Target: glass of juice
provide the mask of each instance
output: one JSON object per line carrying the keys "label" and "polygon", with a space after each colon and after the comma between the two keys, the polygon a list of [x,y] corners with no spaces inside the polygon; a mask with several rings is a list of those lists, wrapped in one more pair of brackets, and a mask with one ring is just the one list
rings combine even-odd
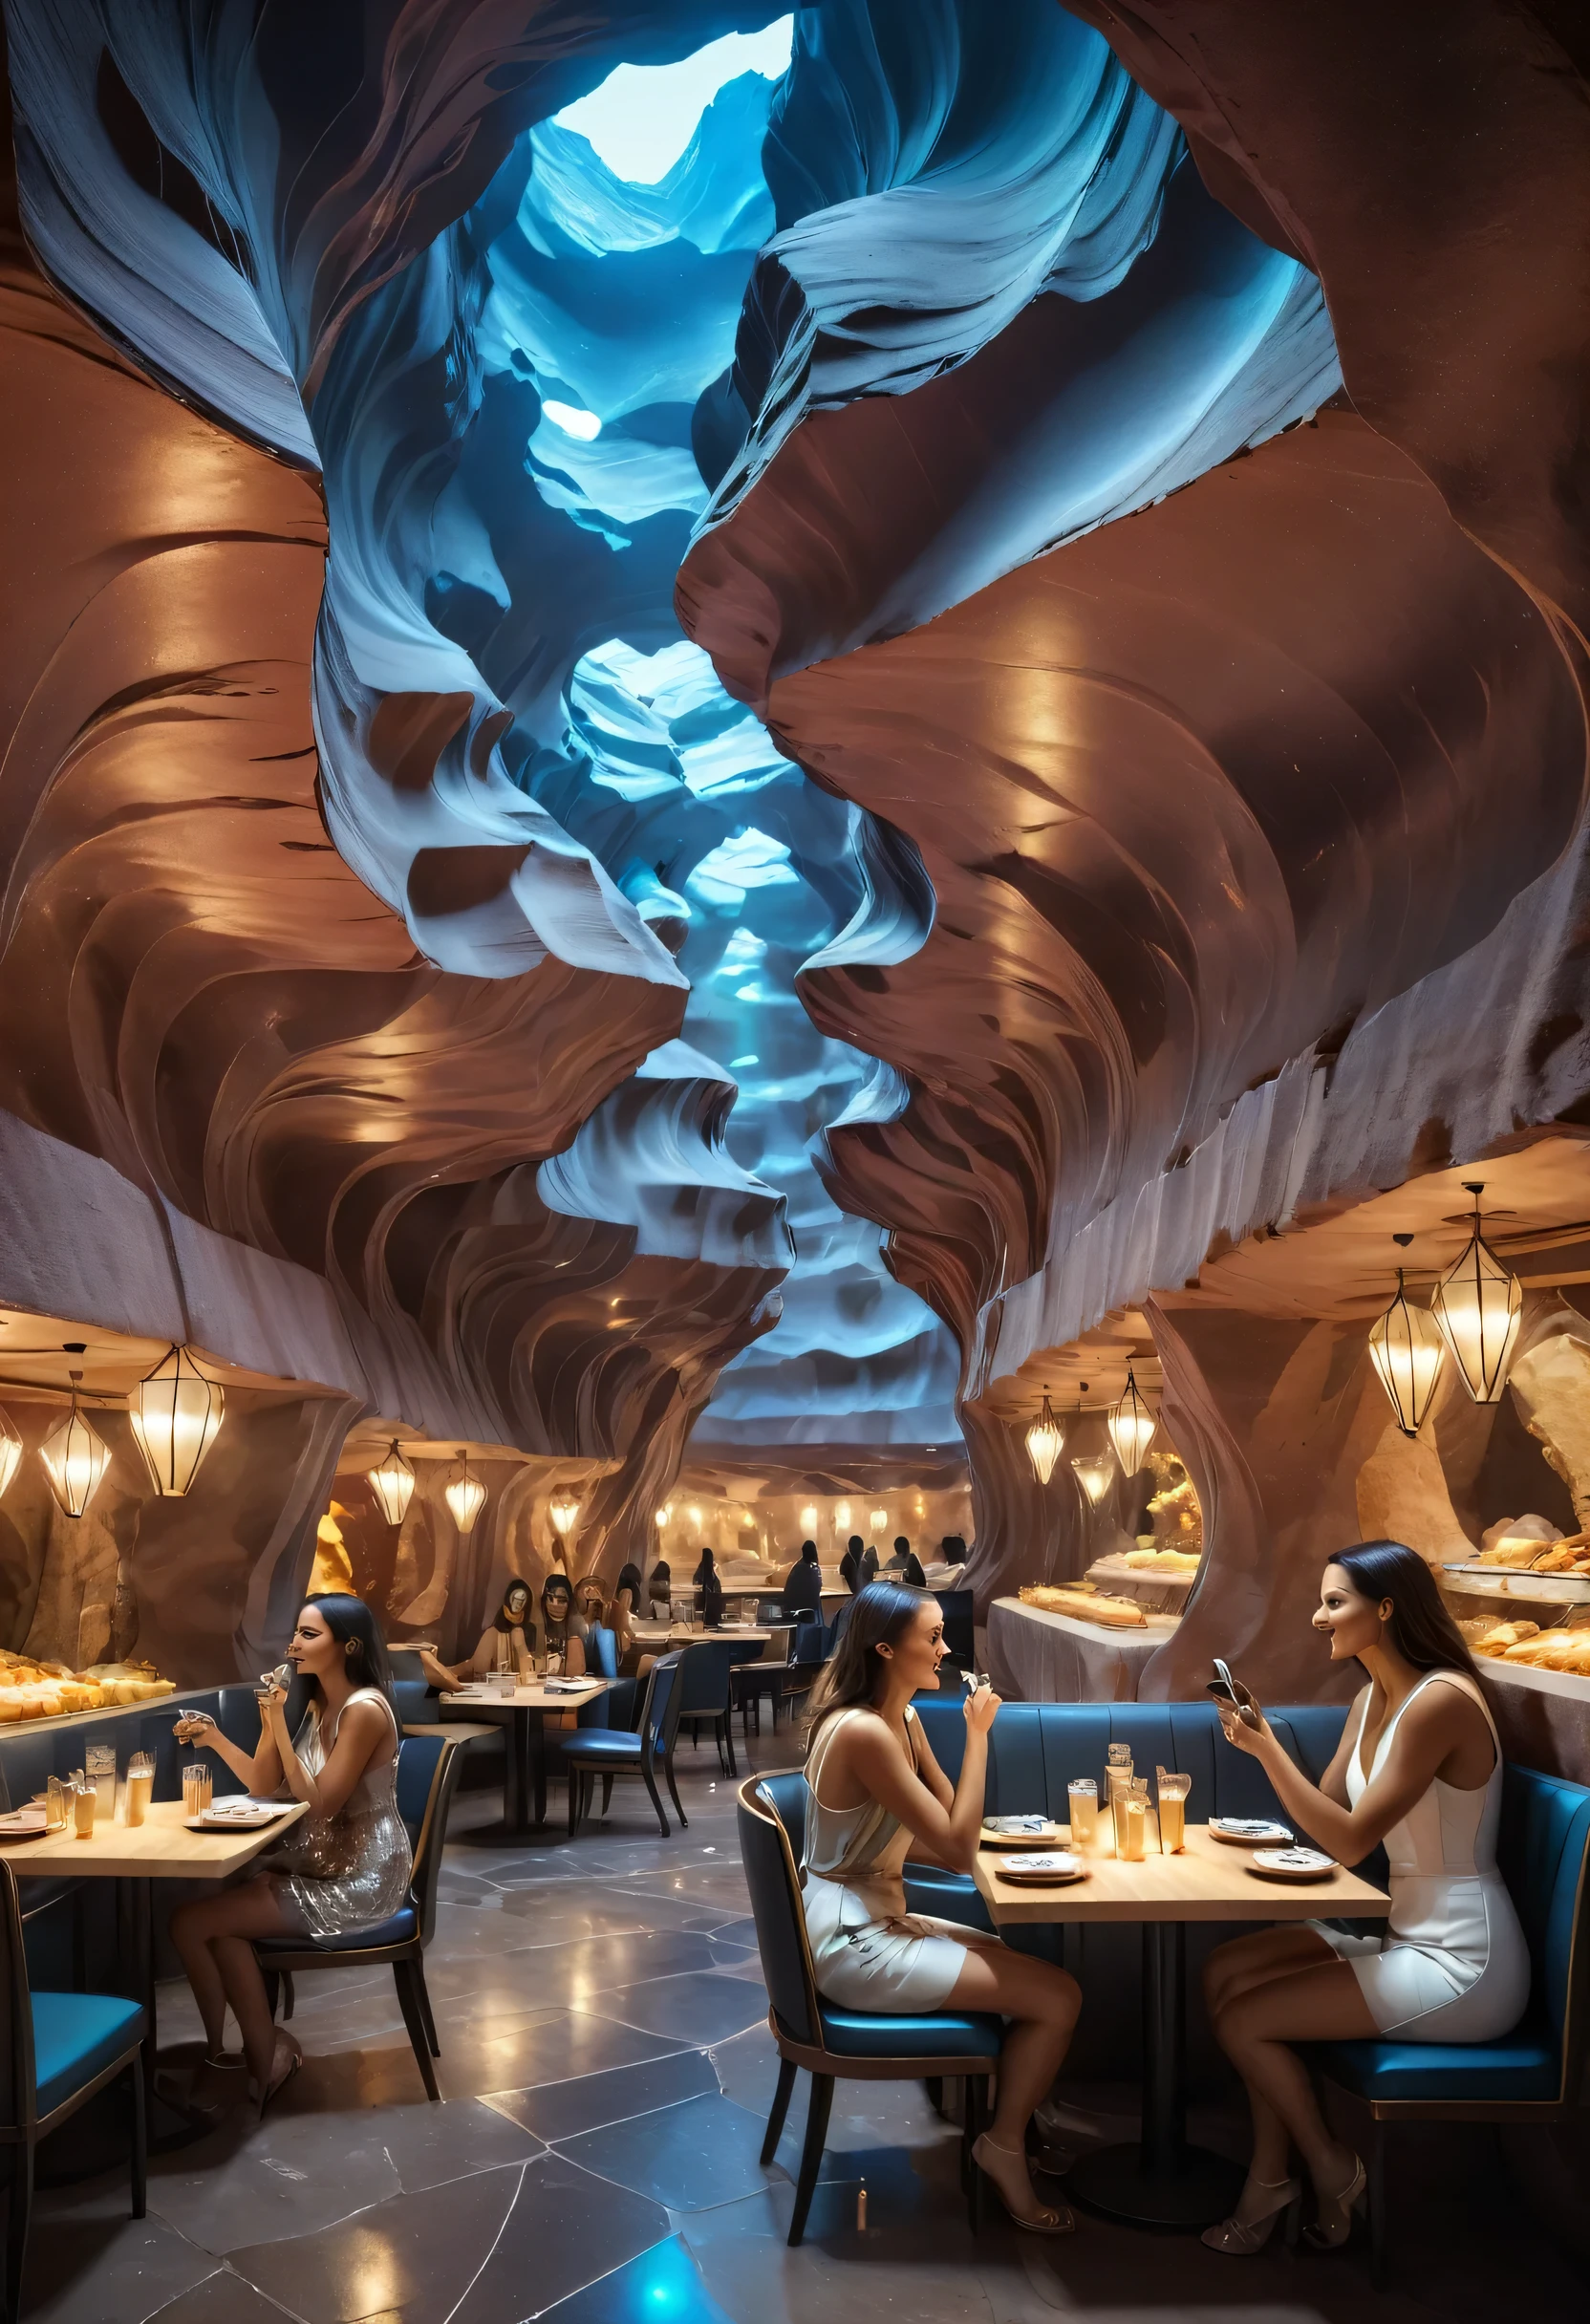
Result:
{"label": "glass of juice", "polygon": [[154,1771],[153,1758],[149,1754],[140,1753],[133,1755],[129,1762],[124,1792],[125,1803],[125,1819],[128,1826],[141,1826],[144,1822],[151,1798]]}
{"label": "glass of juice", "polygon": [[77,1839],[91,1839],[94,1832],[98,1800],[97,1791],[94,1783],[85,1778],[73,1786],[74,1828]]}
{"label": "glass of juice", "polygon": [[1121,1861],[1137,1863],[1145,1861],[1147,1825],[1149,1805],[1147,1778],[1134,1780],[1120,1797],[1116,1812],[1117,1854]]}
{"label": "glass of juice", "polygon": [[1161,1768],[1156,1770],[1156,1782],[1161,1847],[1164,1853],[1183,1853],[1185,1846],[1185,1820],[1186,1803],[1191,1788],[1191,1775],[1173,1773]]}
{"label": "glass of juice", "polygon": [[107,1822],[114,1819],[117,1800],[117,1755],[114,1744],[97,1743],[88,1746],[85,1753],[85,1769],[87,1779],[97,1792],[98,1817]]}
{"label": "glass of juice", "polygon": [[1091,1851],[1097,1843],[1099,1808],[1098,1786],[1092,1779],[1075,1779],[1068,1784],[1069,1823],[1072,1844],[1075,1849]]}

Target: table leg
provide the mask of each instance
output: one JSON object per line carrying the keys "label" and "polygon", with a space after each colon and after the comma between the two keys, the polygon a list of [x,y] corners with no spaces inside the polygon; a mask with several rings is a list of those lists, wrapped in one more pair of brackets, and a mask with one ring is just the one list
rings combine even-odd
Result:
{"label": "table leg", "polygon": [[[537,1829],[544,1827],[547,1819],[547,1763],[545,1719],[539,1715],[526,1720],[527,1746],[533,1750],[534,1809],[534,1824]],[[530,1742],[530,1732],[533,1727],[533,1743]]]}
{"label": "table leg", "polygon": [[525,1806],[525,1774],[523,1753],[523,1730],[525,1722],[521,1713],[516,1710],[509,1712],[504,1738],[504,1827],[509,1835],[522,1834],[526,1828]]}
{"label": "table leg", "polygon": [[1068,2187],[1092,2209],[1131,2224],[1175,2229],[1197,2229],[1230,2214],[1245,2176],[1240,2167],[1207,2150],[1189,2146],[1186,2138],[1186,2068],[1185,1933],[1181,1923],[1146,1923],[1143,1927],[1143,2098],[1141,2142],[1103,2148],[1080,2159],[1068,2176]]}

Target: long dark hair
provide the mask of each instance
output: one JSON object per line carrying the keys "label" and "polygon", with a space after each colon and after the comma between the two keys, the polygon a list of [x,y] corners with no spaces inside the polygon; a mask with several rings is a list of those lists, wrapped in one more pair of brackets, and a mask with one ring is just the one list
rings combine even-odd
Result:
{"label": "long dark hair", "polygon": [[[505,1635],[514,1628],[523,1626],[533,1601],[531,1585],[520,1577],[510,1577],[505,1585],[503,1597],[493,1626]],[[517,1614],[511,1613],[509,1601],[521,1593],[523,1597],[523,1603]]]}
{"label": "long dark hair", "polygon": [[615,1585],[614,1596],[627,1589],[631,1592],[632,1610],[639,1610],[644,1593],[644,1585],[639,1567],[633,1561],[626,1561],[621,1569]]}
{"label": "long dark hair", "polygon": [[834,1652],[812,1688],[807,1702],[806,1731],[808,1745],[824,1719],[845,1709],[872,1706],[885,1668],[876,1651],[880,1646],[895,1646],[925,1605],[937,1615],[940,1610],[931,1594],[891,1581],[875,1580],[859,1590],[850,1603],[846,1623]]}
{"label": "long dark hair", "polygon": [[1478,1679],[1479,1674],[1469,1647],[1445,1603],[1427,1562],[1417,1552],[1399,1542],[1382,1539],[1351,1546],[1333,1556],[1327,1562],[1345,1572],[1355,1591],[1373,1604],[1389,1599],[1392,1609],[1388,1625],[1392,1646],[1420,1672],[1453,1668]]}
{"label": "long dark hair", "polygon": [[[348,1675],[354,1688],[371,1688],[380,1692],[398,1716],[392,1691],[392,1675],[385,1645],[371,1609],[361,1599],[344,1592],[311,1596],[304,1603],[317,1611],[339,1645],[343,1646]],[[318,1680],[309,1673],[311,1700],[324,1709],[325,1695]]]}
{"label": "long dark hair", "polygon": [[[565,1572],[558,1568],[548,1575],[543,1584],[540,1599],[540,1606],[549,1645],[553,1626],[571,1627],[576,1609],[573,1587]],[[548,1603],[548,1594],[559,1590],[566,1593],[569,1601],[569,1607],[561,1625],[555,1625]]]}

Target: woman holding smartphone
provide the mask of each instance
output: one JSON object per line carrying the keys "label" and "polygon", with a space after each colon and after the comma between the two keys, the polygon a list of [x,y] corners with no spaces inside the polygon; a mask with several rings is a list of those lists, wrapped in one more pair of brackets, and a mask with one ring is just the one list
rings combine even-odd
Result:
{"label": "woman holding smartphone", "polygon": [[1023,2146],[1026,2125],[1063,2062],[1080,2009],[1080,1990],[1068,1973],[969,1926],[907,1912],[902,1875],[908,1856],[967,1873],[975,1864],[984,1811],[987,1740],[1000,1700],[982,1683],[966,1698],[966,1744],[959,1779],[954,1788],[938,1767],[911,1703],[916,1690],[936,1690],[944,1648],[942,1612],[929,1594],[879,1580],[857,1593],[840,1645],[811,1691],[809,1711],[804,1904],[818,1990],[847,2009],[916,2013],[944,2010],[998,2012],[1011,2020],[999,2060],[997,2112],[973,2152],[1017,2225],[1045,2235],[1070,2232],[1075,2223],[1067,2208],[1044,2205],[1032,2185]]}
{"label": "woman holding smartphone", "polygon": [[1510,2031],[1523,2013],[1531,1982],[1528,1949],[1494,1854],[1503,1783],[1500,1744],[1471,1657],[1423,1559],[1403,1544],[1378,1540],[1342,1551],[1325,1568],[1314,1625],[1329,1642],[1332,1661],[1360,1661],[1368,1678],[1349,1711],[1339,1749],[1318,1788],[1295,1765],[1247,1689],[1216,1704],[1228,1741],[1261,1761],[1286,1814],[1335,1860],[1351,1867],[1385,1840],[1390,1863],[1391,1908],[1385,1936],[1349,1936],[1319,1924],[1269,1929],[1219,1947],[1206,1964],[1206,1994],[1216,2036],[1246,2082],[1255,2131],[1249,2176],[1234,2217],[1204,2234],[1211,2247],[1239,2256],[1257,2251],[1300,2189],[1289,2171],[1293,2144],[1301,2152],[1316,2192],[1317,2221],[1308,2237],[1322,2249],[1344,2243],[1366,2180],[1363,2162],[1326,2128],[1307,2070],[1291,2043],[1395,2035],[1400,2042],[1485,2042]]}

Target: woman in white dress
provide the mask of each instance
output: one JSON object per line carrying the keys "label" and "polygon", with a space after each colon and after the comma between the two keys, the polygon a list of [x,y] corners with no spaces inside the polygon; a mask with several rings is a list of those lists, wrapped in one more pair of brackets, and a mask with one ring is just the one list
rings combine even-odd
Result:
{"label": "woman in white dress", "polygon": [[1012,2019],[999,2059],[997,2111],[973,2153],[1017,2224],[1042,2234],[1068,2233],[1075,2223],[1066,2209],[1042,2204],[1032,2184],[1023,2149],[1027,2119],[1046,2095],[1064,2055],[1080,2008],[1080,1991],[1069,1974],[967,1926],[908,1913],[902,1877],[907,1857],[967,1873],[976,1860],[984,1810],[987,1736],[1000,1702],[984,1684],[965,1700],[966,1743],[959,1781],[952,1790],[910,1705],[915,1691],[936,1689],[944,1649],[940,1608],[927,1593],[878,1581],[859,1590],[837,1651],[811,1691],[806,1771],[808,1793],[804,1866],[805,1912],[818,1990],[843,2007],[870,2012],[988,2011]]}
{"label": "woman in white dress", "polygon": [[1301,1774],[1248,1696],[1256,1726],[1220,1704],[1227,1739],[1261,1761],[1288,1818],[1329,1856],[1351,1867],[1384,1840],[1389,1861],[1391,1908],[1385,1935],[1350,1936],[1318,1924],[1269,1929],[1218,1947],[1206,1966],[1206,1994],[1217,2037],[1246,2081],[1255,2130],[1249,2176],[1234,2217],[1203,2237],[1213,2248],[1244,2256],[1260,2249],[1277,2218],[1300,2192],[1290,2175],[1290,2148],[1300,2149],[1313,2183],[1319,2214],[1309,2239],[1325,2249],[1344,2241],[1366,2181],[1361,2159],[1331,2137],[1295,2042],[1393,2036],[1401,2042],[1477,2043],[1505,2035],[1522,2016],[1531,1985],[1528,1948],[1494,1853],[1504,1774],[1499,1741],[1471,1657],[1423,1559],[1403,1544],[1378,1540],[1343,1551],[1325,1568],[1314,1626],[1329,1638],[1333,1661],[1359,1660],[1368,1673],[1321,1787]]}

